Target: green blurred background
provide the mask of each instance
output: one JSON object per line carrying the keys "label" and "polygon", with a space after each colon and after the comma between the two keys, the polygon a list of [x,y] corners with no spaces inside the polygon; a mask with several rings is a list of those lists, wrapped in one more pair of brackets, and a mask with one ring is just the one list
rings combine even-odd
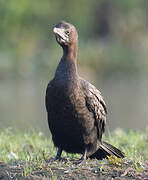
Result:
{"label": "green blurred background", "polygon": [[31,0],[0,0],[0,128],[13,127],[22,129],[27,129],[31,127],[37,128],[45,132],[48,131],[46,114],[44,102],[45,96],[45,92],[48,81],[53,77],[56,67],[63,52],[56,42],[52,29],[61,20],[65,20],[75,25],[79,34],[79,59],[78,63],[80,75],[88,80],[101,90],[108,107],[108,125],[110,130],[118,127],[125,128],[144,129],[148,124],[148,54],[148,0],[120,0],[116,1],[112,0],[61,0]]}

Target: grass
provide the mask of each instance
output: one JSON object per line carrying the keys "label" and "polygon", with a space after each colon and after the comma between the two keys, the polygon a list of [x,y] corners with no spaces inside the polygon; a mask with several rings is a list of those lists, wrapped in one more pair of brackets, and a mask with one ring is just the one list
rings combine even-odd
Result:
{"label": "grass", "polygon": [[[50,175],[50,179],[58,179],[61,173],[65,173],[65,177],[73,172],[78,172],[82,170],[81,165],[77,166],[70,161],[73,159],[77,159],[81,156],[77,154],[68,154],[63,152],[61,157],[66,159],[66,161],[47,163],[45,162],[55,156],[57,150],[53,145],[52,141],[50,137],[46,137],[43,133],[32,130],[29,132],[23,132],[15,131],[9,128],[0,132],[0,161],[4,163],[6,167],[11,166],[13,170],[19,170],[14,174],[24,177],[33,176],[38,174],[46,179],[49,173]],[[107,136],[103,137],[103,139],[121,149],[125,153],[126,157],[123,161],[117,158],[111,157],[107,160],[100,161],[94,160],[87,160],[86,162],[87,166],[85,168],[83,165],[83,171],[91,167],[94,168],[95,172],[101,172],[97,168],[105,164],[111,165],[115,167],[121,167],[123,170],[123,164],[128,164],[130,168],[134,169],[137,172],[144,172],[144,164],[148,159],[148,128],[144,131],[140,131],[130,130],[126,131],[118,129]],[[13,175],[12,171],[11,173],[6,173]],[[87,172],[80,172],[85,174]],[[4,166],[3,164],[0,168]]]}

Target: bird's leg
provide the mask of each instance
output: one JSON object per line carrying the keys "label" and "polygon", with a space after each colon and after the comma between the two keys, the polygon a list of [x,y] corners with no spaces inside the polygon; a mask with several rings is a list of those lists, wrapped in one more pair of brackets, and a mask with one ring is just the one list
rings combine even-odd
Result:
{"label": "bird's leg", "polygon": [[83,163],[86,159],[87,149],[85,147],[85,151],[82,153],[82,157],[78,160],[73,163],[75,164],[79,164]]}
{"label": "bird's leg", "polygon": [[54,157],[54,161],[59,160],[61,156],[62,152],[62,148],[60,147],[58,147],[57,155]]}
{"label": "bird's leg", "polygon": [[86,160],[87,149],[85,149],[85,151],[83,153],[81,158],[80,159],[81,161]]}

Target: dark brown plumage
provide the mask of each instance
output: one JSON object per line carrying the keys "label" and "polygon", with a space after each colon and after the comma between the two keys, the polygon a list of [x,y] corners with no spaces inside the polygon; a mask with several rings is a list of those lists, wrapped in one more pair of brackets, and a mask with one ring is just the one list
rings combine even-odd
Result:
{"label": "dark brown plumage", "polygon": [[56,70],[55,76],[49,83],[46,92],[46,106],[48,117],[48,122],[54,144],[58,149],[57,156],[56,154],[55,160],[60,158],[63,149],[64,150],[70,153],[81,153],[82,155],[81,161],[87,158],[87,157],[101,159],[106,157],[109,155],[114,155],[122,159],[124,156],[122,152],[113,146],[105,142],[102,142],[102,134],[104,133],[106,122],[106,113],[107,115],[106,105],[100,92],[91,84],[79,76],[77,70],[77,63],[78,41],[78,35],[75,27],[67,22],[62,21],[57,24],[53,30],[55,34],[57,42],[60,44],[63,49],[63,55],[59,64]]}

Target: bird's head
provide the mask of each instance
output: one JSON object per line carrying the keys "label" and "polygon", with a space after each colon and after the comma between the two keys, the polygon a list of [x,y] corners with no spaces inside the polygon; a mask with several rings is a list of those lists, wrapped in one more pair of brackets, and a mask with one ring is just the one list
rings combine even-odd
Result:
{"label": "bird's head", "polygon": [[78,39],[78,34],[76,29],[73,25],[68,23],[64,21],[60,21],[54,28],[53,31],[56,37],[57,42],[63,47],[66,46],[70,46],[75,43],[77,43]]}

